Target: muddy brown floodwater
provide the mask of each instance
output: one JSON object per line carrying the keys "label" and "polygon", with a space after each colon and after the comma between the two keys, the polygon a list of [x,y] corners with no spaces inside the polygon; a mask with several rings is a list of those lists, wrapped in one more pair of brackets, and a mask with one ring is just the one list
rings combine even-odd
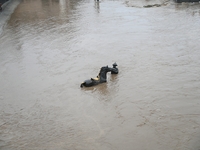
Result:
{"label": "muddy brown floodwater", "polygon": [[[159,5],[152,4],[152,1],[141,1],[103,0],[99,2],[88,0],[18,0],[10,2],[0,14],[0,102],[0,150],[7,150],[200,150],[200,3],[188,3],[176,4],[172,1],[154,1]],[[106,65],[110,66],[116,61],[120,72],[116,75],[108,74],[108,82],[91,88],[80,88],[80,83],[86,79],[97,76],[99,68]],[[148,5],[153,5],[154,7],[144,8]]]}

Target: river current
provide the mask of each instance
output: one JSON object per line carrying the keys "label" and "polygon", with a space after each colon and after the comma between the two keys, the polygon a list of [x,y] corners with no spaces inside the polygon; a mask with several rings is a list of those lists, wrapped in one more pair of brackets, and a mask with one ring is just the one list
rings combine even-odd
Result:
{"label": "river current", "polygon": [[[128,1],[118,0],[102,0],[98,2],[90,0],[12,0],[0,14],[0,146],[0,150],[131,150],[200,150],[200,40],[200,3],[189,3],[176,4],[172,1],[152,0],[147,1],[143,0]],[[96,77],[101,67],[107,65],[111,67],[114,62],[118,63],[119,75],[107,74],[107,82],[90,88],[80,88],[81,82],[92,77]]]}

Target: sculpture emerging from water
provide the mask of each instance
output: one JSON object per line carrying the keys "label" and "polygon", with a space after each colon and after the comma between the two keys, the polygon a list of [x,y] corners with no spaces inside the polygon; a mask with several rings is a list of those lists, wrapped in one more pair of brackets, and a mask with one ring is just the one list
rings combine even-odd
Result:
{"label": "sculpture emerging from water", "polygon": [[111,68],[107,66],[101,67],[100,71],[97,77],[98,78],[92,78],[84,81],[80,86],[81,87],[85,87],[83,86],[88,87],[92,86],[102,83],[107,82],[107,72],[111,72],[111,74],[118,74],[118,68],[116,67],[117,65],[115,62],[113,65],[113,68]]}

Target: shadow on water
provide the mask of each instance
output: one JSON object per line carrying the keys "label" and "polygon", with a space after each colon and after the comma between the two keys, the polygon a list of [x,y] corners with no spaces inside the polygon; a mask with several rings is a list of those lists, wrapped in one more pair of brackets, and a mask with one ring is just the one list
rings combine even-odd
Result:
{"label": "shadow on water", "polygon": [[95,8],[97,13],[100,13],[100,2],[98,1],[94,1],[94,8]]}
{"label": "shadow on water", "polygon": [[110,81],[114,83],[115,85],[117,80],[118,82],[118,74],[111,74],[110,79]]}

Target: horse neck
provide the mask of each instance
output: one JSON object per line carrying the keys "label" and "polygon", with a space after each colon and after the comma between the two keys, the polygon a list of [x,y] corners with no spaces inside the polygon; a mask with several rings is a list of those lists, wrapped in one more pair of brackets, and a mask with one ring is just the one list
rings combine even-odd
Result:
{"label": "horse neck", "polygon": [[107,77],[107,72],[101,72],[99,73],[100,77],[102,77],[106,79]]}
{"label": "horse neck", "polygon": [[107,72],[109,71],[101,70],[99,74],[100,80],[104,82],[105,81],[107,80]]}

